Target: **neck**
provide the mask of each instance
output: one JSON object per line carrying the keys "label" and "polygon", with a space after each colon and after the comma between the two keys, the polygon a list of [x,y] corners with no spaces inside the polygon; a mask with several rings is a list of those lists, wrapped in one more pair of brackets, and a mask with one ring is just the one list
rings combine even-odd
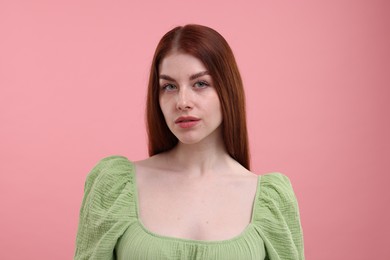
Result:
{"label": "neck", "polygon": [[169,156],[169,162],[167,163],[174,164],[182,173],[185,172],[189,176],[205,176],[211,174],[213,174],[229,164],[229,161],[232,160],[226,151],[222,137],[214,140],[205,140],[202,142],[194,144],[186,144],[179,142],[177,146],[168,152]]}

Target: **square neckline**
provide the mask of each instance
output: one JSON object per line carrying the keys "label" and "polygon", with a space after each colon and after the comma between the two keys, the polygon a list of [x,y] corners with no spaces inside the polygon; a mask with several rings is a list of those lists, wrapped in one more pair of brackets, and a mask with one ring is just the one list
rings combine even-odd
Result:
{"label": "square neckline", "polygon": [[243,238],[245,234],[249,232],[254,225],[254,218],[256,210],[257,205],[257,201],[259,197],[260,191],[261,181],[262,175],[257,175],[257,183],[255,195],[252,204],[252,209],[251,214],[250,221],[245,227],[239,234],[227,239],[217,240],[201,240],[177,237],[158,234],[148,229],[143,223],[140,217],[139,210],[138,192],[136,172],[136,166],[133,161],[129,161],[131,165],[131,172],[133,179],[132,186],[134,194],[134,200],[135,208],[136,220],[138,224],[144,232],[154,237],[166,240],[196,244],[215,244],[228,243]]}

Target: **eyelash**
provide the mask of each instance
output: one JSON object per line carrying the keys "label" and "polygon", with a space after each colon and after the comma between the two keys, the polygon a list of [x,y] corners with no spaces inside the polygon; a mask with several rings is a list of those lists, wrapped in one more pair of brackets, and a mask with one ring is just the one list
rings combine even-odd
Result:
{"label": "eyelash", "polygon": [[171,90],[167,90],[169,89],[167,88],[171,86],[176,88],[174,85],[170,84],[165,84],[160,88],[165,91],[169,91]]}
{"label": "eyelash", "polygon": [[[194,83],[194,88],[197,85],[201,84],[201,86],[195,88],[197,88],[202,89],[211,85],[207,82],[202,80],[203,81],[198,81]],[[167,91],[172,91],[168,89],[168,88],[172,86],[173,87],[176,89],[176,86],[172,84],[164,84],[161,88],[162,90]]]}
{"label": "eyelash", "polygon": [[209,83],[205,81],[198,81],[193,85],[199,84],[201,84],[204,85],[199,88],[203,88],[209,86]]}

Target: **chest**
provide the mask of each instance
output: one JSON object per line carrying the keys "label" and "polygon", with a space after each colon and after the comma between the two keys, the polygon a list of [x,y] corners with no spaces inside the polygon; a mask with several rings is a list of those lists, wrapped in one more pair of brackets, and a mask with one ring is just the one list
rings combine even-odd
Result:
{"label": "chest", "polygon": [[146,231],[139,223],[135,223],[130,226],[119,240],[115,249],[118,260],[164,259],[171,260],[194,259],[205,260],[209,259],[218,260],[234,260],[238,259],[255,260],[265,259],[265,246],[263,240],[252,225],[239,237],[229,240],[211,242],[188,240],[160,236]]}
{"label": "chest", "polygon": [[189,181],[161,179],[151,180],[146,181],[140,181],[138,188],[138,200],[139,218],[143,225],[150,231],[160,235],[179,238],[199,240],[223,240],[232,238],[241,234],[250,223],[257,186],[257,182],[252,180],[235,180],[226,179],[215,181]]}

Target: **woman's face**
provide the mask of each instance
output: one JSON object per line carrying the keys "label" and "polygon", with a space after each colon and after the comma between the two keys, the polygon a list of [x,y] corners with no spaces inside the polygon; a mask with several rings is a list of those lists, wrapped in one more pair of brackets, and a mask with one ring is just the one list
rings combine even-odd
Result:
{"label": "woman's face", "polygon": [[204,65],[200,60],[191,55],[178,52],[174,52],[167,55],[162,61],[159,67],[159,79],[160,91],[159,100],[160,106],[167,124],[172,133],[184,144],[192,144],[207,140],[211,142],[211,138],[218,138],[221,134],[219,129],[222,122],[222,115],[219,98],[215,88],[214,88],[212,79]]}

